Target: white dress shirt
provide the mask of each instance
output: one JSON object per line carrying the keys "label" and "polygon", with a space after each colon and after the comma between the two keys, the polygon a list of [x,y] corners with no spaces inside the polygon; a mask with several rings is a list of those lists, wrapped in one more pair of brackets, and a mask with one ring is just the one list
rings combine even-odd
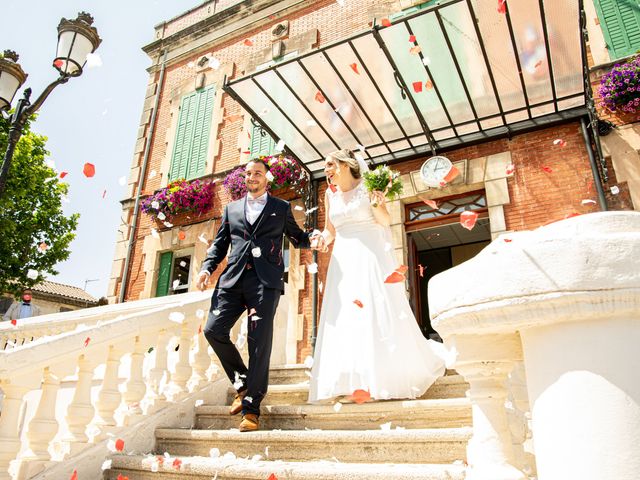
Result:
{"label": "white dress shirt", "polygon": [[268,193],[266,191],[264,194],[254,199],[248,193],[246,198],[245,215],[247,220],[252,226],[259,216],[266,205]]}

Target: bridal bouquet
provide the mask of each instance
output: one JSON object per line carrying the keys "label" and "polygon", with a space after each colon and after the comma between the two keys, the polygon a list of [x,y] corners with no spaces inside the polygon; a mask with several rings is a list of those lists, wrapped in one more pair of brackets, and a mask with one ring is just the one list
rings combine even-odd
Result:
{"label": "bridal bouquet", "polygon": [[[381,165],[372,171],[364,172],[363,175],[365,186],[369,192],[380,191],[384,193],[386,198],[392,199],[403,192],[403,186],[399,172],[391,170],[387,165]],[[377,204],[373,203],[372,206],[377,207]]]}

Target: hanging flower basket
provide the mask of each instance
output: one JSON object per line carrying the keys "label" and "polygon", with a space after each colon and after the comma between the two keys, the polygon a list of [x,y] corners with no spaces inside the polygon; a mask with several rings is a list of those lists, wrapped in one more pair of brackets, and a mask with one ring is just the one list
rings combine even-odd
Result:
{"label": "hanging flower basket", "polygon": [[[268,185],[268,189],[272,191],[285,188],[293,188],[297,193],[302,193],[302,188],[307,184],[307,177],[301,167],[295,159],[285,155],[259,156],[258,158],[268,163],[270,169],[271,179]],[[223,185],[232,199],[237,200],[245,196],[247,192],[245,181],[245,166],[237,168],[228,174],[223,181]]]}
{"label": "hanging flower basket", "polygon": [[600,105],[612,112],[616,112],[637,113],[640,109],[640,55],[636,55],[622,64],[617,64],[607,73],[602,76],[598,90],[601,100]]}
{"label": "hanging flower basket", "polygon": [[149,215],[155,220],[165,222],[177,215],[188,213],[202,214],[209,210],[212,206],[213,194],[213,184],[210,182],[205,182],[201,180],[188,181],[181,179],[171,183],[164,188],[157,191],[151,196],[142,201],[141,207],[143,212]]}

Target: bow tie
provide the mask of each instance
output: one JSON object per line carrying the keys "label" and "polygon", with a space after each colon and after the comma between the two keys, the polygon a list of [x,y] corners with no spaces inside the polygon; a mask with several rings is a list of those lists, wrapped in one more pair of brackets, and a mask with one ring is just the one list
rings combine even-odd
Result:
{"label": "bow tie", "polygon": [[254,199],[250,197],[248,197],[247,200],[248,203],[252,205],[265,205],[267,200],[266,197],[261,197]]}

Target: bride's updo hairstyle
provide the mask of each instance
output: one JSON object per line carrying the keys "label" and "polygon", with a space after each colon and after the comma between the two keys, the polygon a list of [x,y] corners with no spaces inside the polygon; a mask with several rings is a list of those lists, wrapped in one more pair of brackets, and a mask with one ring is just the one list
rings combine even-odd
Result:
{"label": "bride's updo hairstyle", "polygon": [[348,149],[343,149],[332,152],[328,156],[341,163],[346,165],[349,169],[353,177],[357,179],[361,178],[361,174],[362,174],[359,163],[355,157],[354,152]]}

